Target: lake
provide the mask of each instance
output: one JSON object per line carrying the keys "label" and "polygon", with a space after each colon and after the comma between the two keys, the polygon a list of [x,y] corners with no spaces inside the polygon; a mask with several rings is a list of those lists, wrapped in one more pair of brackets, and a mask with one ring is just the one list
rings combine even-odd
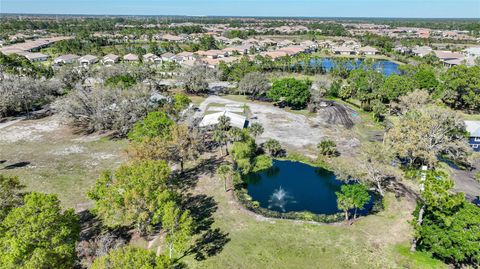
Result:
{"label": "lake", "polygon": [[[381,72],[385,75],[388,76],[392,74],[398,74],[402,73],[398,69],[399,65],[394,62],[386,60],[374,60],[373,64],[373,68]],[[334,59],[328,58],[323,58],[318,60],[312,59],[310,62],[312,65],[319,64],[323,67],[326,72],[329,72],[336,64]],[[363,62],[363,59],[351,59],[347,64],[347,69],[352,70],[360,67]]]}
{"label": "lake", "polygon": [[[247,183],[247,190],[252,199],[259,202],[261,207],[280,212],[303,211],[308,211],[318,214],[333,214],[341,212],[337,206],[335,192],[339,191],[341,185],[346,183],[336,179],[333,173],[327,170],[315,167],[299,162],[278,160],[274,160],[272,168],[258,173],[246,176],[244,179]],[[365,215],[372,209],[374,202],[373,196],[365,209],[359,211],[360,215]]]}

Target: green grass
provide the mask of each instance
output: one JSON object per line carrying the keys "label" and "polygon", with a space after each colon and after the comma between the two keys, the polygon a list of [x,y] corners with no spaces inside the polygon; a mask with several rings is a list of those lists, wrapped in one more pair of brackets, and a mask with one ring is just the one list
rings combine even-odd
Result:
{"label": "green grass", "polygon": [[248,213],[237,204],[231,201],[230,194],[222,191],[222,182],[214,178],[208,178],[198,186],[203,190],[207,189],[207,195],[212,195],[218,203],[218,209],[215,215],[215,226],[228,234],[230,240],[219,254],[204,261],[198,262],[189,257],[185,261],[194,268],[334,268],[442,268],[443,264],[420,253],[409,255],[405,254],[397,245],[407,245],[411,230],[410,226],[407,221],[411,217],[410,210],[412,206],[403,201],[398,201],[391,195],[386,196],[386,211],[360,219],[352,225],[340,224],[335,225],[317,224],[295,221],[259,218],[252,214]]}
{"label": "green grass", "polygon": [[421,252],[410,252],[410,246],[406,245],[396,245],[395,250],[399,255],[400,253],[399,259],[401,264],[402,263],[404,268],[425,268],[425,269],[429,268],[433,269],[442,268],[447,268],[447,266],[440,261],[433,258],[431,256],[429,253]]}

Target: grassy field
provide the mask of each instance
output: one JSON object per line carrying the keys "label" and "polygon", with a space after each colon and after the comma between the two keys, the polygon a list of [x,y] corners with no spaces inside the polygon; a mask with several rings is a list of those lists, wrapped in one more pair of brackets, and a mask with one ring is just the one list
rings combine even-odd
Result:
{"label": "grassy field", "polygon": [[198,183],[195,192],[213,197],[218,204],[218,208],[214,215],[215,221],[214,226],[227,233],[230,240],[224,247],[222,252],[204,261],[198,262],[190,258],[185,261],[194,268],[337,268],[446,268],[445,265],[423,253],[410,253],[408,244],[412,231],[407,221],[411,218],[411,212],[414,206],[411,200],[404,198],[398,200],[392,194],[388,194],[385,204],[386,208],[383,212],[360,219],[352,225],[344,224],[336,224],[332,225],[308,223],[296,221],[263,218],[245,210],[233,198],[230,192],[226,193],[223,189],[222,181],[210,175],[204,175]]}
{"label": "grassy field", "polygon": [[82,135],[74,134],[70,128],[61,124],[51,116],[40,120],[31,120],[22,121],[0,130],[0,158],[3,162],[0,166],[0,173],[8,175],[18,176],[25,185],[27,190],[57,194],[65,207],[74,207],[79,210],[87,208],[89,203],[85,193],[99,176],[104,169],[111,169],[119,165],[125,158],[126,141],[120,140],[111,140],[103,136],[95,135]]}

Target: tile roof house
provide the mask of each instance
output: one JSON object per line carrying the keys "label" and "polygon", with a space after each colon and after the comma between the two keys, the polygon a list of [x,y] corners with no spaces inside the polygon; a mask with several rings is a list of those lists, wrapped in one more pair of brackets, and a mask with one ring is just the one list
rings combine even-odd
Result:
{"label": "tile roof house", "polygon": [[114,54],[108,54],[103,57],[102,62],[105,65],[112,65],[118,62],[120,57]]}
{"label": "tile roof house", "polygon": [[412,49],[412,53],[417,56],[422,57],[423,57],[431,53],[432,52],[432,48],[427,46],[417,46]]}
{"label": "tile roof house", "polygon": [[23,52],[18,54],[21,55],[28,59],[31,62],[43,62],[48,60],[49,56],[41,53],[35,52],[36,53],[28,52]]}
{"label": "tile roof house", "polygon": [[370,46],[364,46],[366,47],[362,47],[358,49],[359,54],[366,55],[374,55],[378,54],[379,50],[375,48]]}
{"label": "tile roof house", "polygon": [[79,59],[80,57],[80,56],[73,54],[67,54],[58,57],[54,59],[54,64],[58,65],[65,64],[69,64],[73,63]]}
{"label": "tile roof house", "polygon": [[135,62],[139,61],[139,59],[138,55],[137,55],[130,53],[128,54],[127,54],[123,56],[123,60],[127,62]]}
{"label": "tile roof house", "polygon": [[480,152],[480,121],[465,121],[466,129],[469,134],[469,143],[473,150],[477,152]]}
{"label": "tile roof house", "polygon": [[156,55],[151,53],[148,53],[142,56],[143,60],[143,62],[149,62],[157,64],[161,63],[162,61],[161,57],[160,57]]}
{"label": "tile roof house", "polygon": [[349,46],[336,46],[332,47],[333,54],[346,55],[352,55],[356,53],[355,49],[353,47]]}
{"label": "tile roof house", "polygon": [[175,54],[174,54],[170,52],[167,52],[161,55],[161,59],[164,61],[174,61]]}
{"label": "tile roof house", "polygon": [[79,58],[79,63],[83,66],[87,66],[98,62],[98,57],[93,55],[86,55]]}

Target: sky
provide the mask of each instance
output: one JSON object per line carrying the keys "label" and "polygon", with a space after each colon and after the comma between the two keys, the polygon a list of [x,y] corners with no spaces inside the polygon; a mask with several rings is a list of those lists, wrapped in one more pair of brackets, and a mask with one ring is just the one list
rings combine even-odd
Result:
{"label": "sky", "polygon": [[207,15],[230,16],[282,16],[323,17],[390,17],[413,18],[480,18],[480,0],[167,0],[24,0],[0,0],[0,13],[66,14],[117,15],[179,15],[202,16]]}

